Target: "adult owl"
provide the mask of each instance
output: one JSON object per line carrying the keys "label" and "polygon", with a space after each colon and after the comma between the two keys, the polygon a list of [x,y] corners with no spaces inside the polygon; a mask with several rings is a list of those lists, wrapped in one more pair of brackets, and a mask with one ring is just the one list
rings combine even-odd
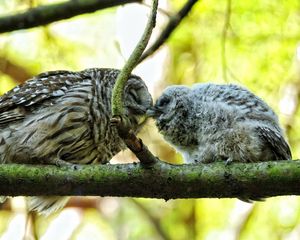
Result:
{"label": "adult owl", "polygon": [[[104,69],[94,68],[78,72],[64,71],[55,71],[43,73],[16,87],[0,98],[0,163],[41,164],[54,164],[58,166],[77,164],[105,164],[116,154],[127,147],[118,134],[115,128],[110,125],[111,111],[111,101],[112,91],[117,77],[120,71],[115,69]],[[131,75],[124,89],[124,100],[125,112],[128,116],[131,123],[131,128],[137,133],[144,124],[146,111],[152,104],[152,99],[145,84],[139,76]],[[46,197],[29,197],[29,209],[48,214],[63,207],[67,203],[67,198],[44,196]]]}

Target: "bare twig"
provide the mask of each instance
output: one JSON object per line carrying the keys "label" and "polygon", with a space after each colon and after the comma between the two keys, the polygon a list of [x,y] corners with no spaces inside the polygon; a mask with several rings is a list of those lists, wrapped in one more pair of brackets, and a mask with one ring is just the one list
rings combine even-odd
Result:
{"label": "bare twig", "polygon": [[113,90],[112,99],[112,112],[113,116],[122,116],[124,112],[123,101],[123,94],[125,85],[132,71],[137,64],[150,39],[152,31],[156,24],[156,17],[158,4],[158,0],[153,0],[153,5],[151,10],[151,14],[150,16],[144,32],[140,40],[122,69],[116,80],[116,82]]}
{"label": "bare twig", "polygon": [[9,32],[22,29],[26,29],[44,25],[57,21],[70,18],[78,15],[86,13],[91,13],[103,9],[125,4],[135,2],[141,2],[141,0],[96,0],[76,1],[70,0],[70,1],[54,4],[36,7],[37,8],[32,8],[27,11],[23,13],[19,13],[14,15],[0,17],[0,33]]}
{"label": "bare twig", "polygon": [[130,130],[127,118],[124,114],[123,98],[124,90],[125,85],[133,69],[137,64],[150,39],[152,31],[156,24],[156,17],[158,5],[158,0],[153,0],[153,4],[150,16],[144,32],[141,38],[138,43],[125,65],[121,71],[118,76],[113,90],[112,99],[112,116],[111,123],[117,127],[118,132],[120,136],[125,142],[128,148],[131,149],[142,163],[148,165],[157,161],[156,159],[148,149],[142,142],[142,140],[136,137],[134,133]]}
{"label": "bare twig", "polygon": [[128,128],[128,124],[125,123],[126,119],[124,120],[119,116],[115,116],[111,119],[111,123],[117,127],[119,136],[123,139],[129,149],[135,154],[142,164],[149,166],[154,163],[157,162],[157,158],[150,152],[146,145],[144,145],[141,139],[135,136],[135,135],[132,130]]}
{"label": "bare twig", "polygon": [[[166,10],[161,8],[159,8],[158,7],[157,12],[162,14],[170,18],[171,18],[172,14]],[[146,7],[151,8],[151,5],[145,2],[143,2],[140,4]]]}
{"label": "bare twig", "polygon": [[160,35],[156,40],[143,54],[139,61],[140,62],[144,61],[145,59],[151,55],[161,47],[168,39],[181,22],[188,14],[191,10],[192,8],[198,0],[188,0],[184,6],[175,14],[171,16],[169,21],[165,28],[164,29],[160,34]]}

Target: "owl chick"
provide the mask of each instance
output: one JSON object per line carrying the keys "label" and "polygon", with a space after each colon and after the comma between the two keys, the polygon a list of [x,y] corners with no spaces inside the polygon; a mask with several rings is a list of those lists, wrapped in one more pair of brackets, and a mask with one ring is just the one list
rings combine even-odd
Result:
{"label": "owl chick", "polygon": [[220,160],[231,162],[254,162],[274,160],[282,160],[291,159],[291,154],[289,146],[285,140],[276,115],[268,105],[261,99],[246,89],[236,85],[220,85],[208,83],[209,84],[197,84],[190,88],[183,86],[173,86],[166,88],[153,107],[147,111],[148,115],[153,117],[160,132],[164,136],[165,140],[177,149],[183,156],[186,163],[193,163],[197,162],[208,163]]}
{"label": "owl chick", "polygon": [[[54,164],[58,166],[77,164],[105,164],[116,154],[127,147],[118,134],[116,129],[110,125],[111,111],[111,99],[113,87],[120,71],[113,69],[98,69],[94,68],[78,72],[64,71],[55,71],[43,73],[33,78],[22,85],[16,87],[0,98],[0,163],[43,164]],[[139,76],[131,75],[125,87],[124,94],[124,101],[125,111],[129,118],[133,130],[137,133],[144,123],[146,110],[152,105],[152,98],[145,84]],[[29,202],[29,209],[48,214],[63,207],[67,203],[67,198],[44,196],[46,197],[30,197]]]}

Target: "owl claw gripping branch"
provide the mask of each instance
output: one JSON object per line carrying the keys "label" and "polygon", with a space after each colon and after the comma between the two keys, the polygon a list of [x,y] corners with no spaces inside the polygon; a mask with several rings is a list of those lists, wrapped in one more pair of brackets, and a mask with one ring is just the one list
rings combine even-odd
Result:
{"label": "owl claw gripping branch", "polygon": [[236,85],[197,84],[190,88],[183,86],[172,86],[167,88],[158,99],[153,108],[147,111],[147,115],[153,117],[159,130],[166,140],[182,154],[186,163],[192,163],[199,162],[206,163],[224,159],[227,163],[234,162],[253,162],[291,159],[291,154],[289,146],[283,136],[283,132],[279,125],[278,118],[271,108],[261,99],[250,92],[246,89]]}
{"label": "owl claw gripping branch", "polygon": [[[113,87],[120,71],[115,69],[98,69],[94,68],[78,72],[62,71],[56,71],[43,73],[33,78],[22,85],[16,87],[0,98],[0,163],[9,163],[52,164],[60,166],[65,165],[106,163],[116,154],[127,147],[118,134],[115,128],[110,125],[111,113],[111,99]],[[132,130],[137,133],[144,124],[146,110],[152,106],[152,98],[144,82],[137,76],[131,75],[124,89],[124,98],[125,113],[129,118]],[[29,202],[29,208],[47,214],[63,207],[67,202],[66,198],[54,197],[30,197]],[[5,196],[0,199],[4,200]]]}

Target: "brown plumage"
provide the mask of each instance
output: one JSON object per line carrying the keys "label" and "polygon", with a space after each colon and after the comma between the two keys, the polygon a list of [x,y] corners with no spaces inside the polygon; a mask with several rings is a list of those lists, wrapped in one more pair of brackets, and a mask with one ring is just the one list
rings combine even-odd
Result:
{"label": "brown plumage", "polygon": [[[111,100],[112,90],[119,70],[111,69],[88,69],[80,72],[62,71],[56,71],[43,73],[33,78],[22,85],[16,87],[0,98],[0,163],[9,163],[53,164],[57,165],[106,163],[117,153],[126,147],[124,143],[114,128],[110,126],[111,110]],[[125,110],[132,124],[131,128],[138,132],[143,123],[146,110],[152,105],[152,99],[144,82],[137,76],[131,75],[125,88],[124,100]],[[66,199],[55,197],[31,197],[29,203],[30,209],[45,213],[49,213],[62,207],[66,204]]]}

